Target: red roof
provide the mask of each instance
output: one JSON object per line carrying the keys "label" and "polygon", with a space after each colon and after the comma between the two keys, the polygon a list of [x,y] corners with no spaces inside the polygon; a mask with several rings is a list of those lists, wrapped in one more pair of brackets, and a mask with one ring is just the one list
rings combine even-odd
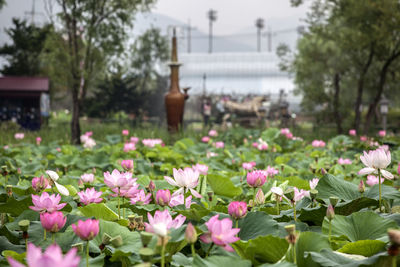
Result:
{"label": "red roof", "polygon": [[24,77],[9,76],[5,77],[0,77],[0,91],[36,91],[34,92],[48,91],[49,89],[49,79],[45,77]]}

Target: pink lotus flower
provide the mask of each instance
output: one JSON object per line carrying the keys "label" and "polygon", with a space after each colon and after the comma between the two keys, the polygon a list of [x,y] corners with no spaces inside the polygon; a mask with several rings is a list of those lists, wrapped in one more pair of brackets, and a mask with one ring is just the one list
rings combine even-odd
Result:
{"label": "pink lotus flower", "polygon": [[80,237],[80,239],[86,241],[91,240],[95,237],[96,237],[99,231],[99,221],[94,219],[88,219],[85,221],[79,220],[77,224],[72,224],[71,226],[76,235]]}
{"label": "pink lotus flower", "polygon": [[360,136],[360,141],[364,141],[363,142],[367,141],[367,136]]}
{"label": "pink lotus flower", "polygon": [[251,145],[261,151],[267,150],[269,146],[268,146],[267,142],[263,141],[260,137],[258,140],[259,141],[254,143]]}
{"label": "pink lotus flower", "polygon": [[162,190],[158,190],[156,194],[156,203],[161,206],[165,206],[169,205],[169,203],[171,199],[171,194],[169,190],[167,188],[166,190],[160,189]]}
{"label": "pink lotus flower", "polygon": [[88,131],[87,133],[86,131],[84,135],[90,137],[94,134],[93,133],[92,131]]}
{"label": "pink lotus flower", "polygon": [[232,218],[237,220],[238,219],[245,217],[247,213],[247,206],[246,202],[232,201],[228,206],[228,212],[229,214]]}
{"label": "pink lotus flower", "polygon": [[266,169],[267,176],[272,178],[280,172],[276,169],[270,166],[267,166],[267,171]]}
{"label": "pink lotus flower", "polygon": [[219,142],[215,142],[215,144],[214,144],[216,148],[224,148],[224,142],[220,141]]}
{"label": "pink lotus flower", "polygon": [[319,180],[318,178],[315,178],[311,180],[310,179],[309,184],[311,189],[315,189],[318,184]]}
{"label": "pink lotus flower", "polygon": [[122,135],[124,136],[128,136],[129,134],[129,130],[125,129],[123,130],[122,131]]}
{"label": "pink lotus flower", "polygon": [[288,133],[285,135],[287,139],[296,139],[294,138],[292,133]]}
{"label": "pink lotus flower", "polygon": [[130,140],[131,143],[137,144],[139,142],[139,138],[137,137],[131,137]]}
{"label": "pink lotus flower", "polygon": [[31,195],[34,206],[30,206],[29,208],[35,211],[42,212],[53,212],[59,210],[60,210],[65,207],[66,203],[63,203],[59,204],[61,197],[59,194],[55,195],[56,194],[50,195],[46,192],[44,192],[39,196],[35,195]]}
{"label": "pink lotus flower", "polygon": [[325,147],[326,143],[324,141],[320,140],[315,140],[312,142],[312,146],[315,147]]}
{"label": "pink lotus flower", "polygon": [[210,130],[208,133],[208,135],[214,137],[218,136],[218,132],[215,130]]}
{"label": "pink lotus flower", "polygon": [[[52,267],[56,266],[61,267],[78,267],[80,262],[80,258],[77,254],[77,249],[73,248],[63,257],[62,251],[60,247],[55,243],[49,246],[43,254],[41,247],[37,247],[33,244],[29,243],[27,248],[26,259],[27,263],[29,267]],[[26,266],[10,257],[6,257],[11,267],[24,267]]]}
{"label": "pink lotus flower", "polygon": [[142,189],[141,189],[131,198],[130,199],[131,204],[136,205],[134,204],[142,205],[146,205],[150,203],[151,199],[151,193],[149,193],[146,195],[144,190]]}
{"label": "pink lotus flower", "polygon": [[[379,183],[379,178],[376,176],[372,175],[368,175],[367,178],[366,182],[367,184],[368,185],[372,187],[374,185]],[[385,182],[384,181],[384,179],[382,176],[381,178],[381,183]]]}
{"label": "pink lotus flower", "polygon": [[104,182],[108,187],[112,189],[116,188],[120,188],[131,187],[128,185],[132,184],[132,173],[128,172],[122,173],[124,172],[120,172],[116,169],[114,169],[112,173],[106,172],[104,174]]}
{"label": "pink lotus flower", "polygon": [[390,151],[386,151],[382,148],[378,148],[378,149],[371,151],[370,150],[367,154],[364,150],[364,155],[361,155],[360,158],[363,163],[366,167],[362,169],[358,172],[359,175],[372,174],[372,173],[377,174],[379,169],[385,178],[389,179],[393,179],[395,177],[391,173],[385,170],[384,169],[388,167],[391,162],[391,156]]}
{"label": "pink lotus flower", "polygon": [[157,145],[159,145],[164,146],[163,141],[160,139],[143,139],[142,142],[144,146],[153,148],[154,147]]}
{"label": "pink lotus flower", "polygon": [[247,170],[251,170],[256,166],[256,162],[252,161],[254,162],[246,162],[242,163],[242,168],[246,169]]}
{"label": "pink lotus flower", "polygon": [[197,187],[199,181],[199,177],[200,173],[198,171],[194,170],[191,168],[185,168],[184,170],[180,169],[178,170],[174,168],[173,169],[173,173],[174,179],[165,175],[164,178],[170,184],[178,187],[180,188],[176,191],[175,191],[173,195],[178,195],[184,193],[185,193],[189,190],[194,196],[198,198],[202,198],[202,196],[193,188]]}
{"label": "pink lotus flower", "polygon": [[13,136],[16,137],[14,138],[18,140],[19,138],[19,140],[24,139],[24,133],[17,133]]}
{"label": "pink lotus flower", "polygon": [[84,142],[83,147],[86,148],[91,149],[96,146],[96,143],[94,139],[90,138],[89,138]]}
{"label": "pink lotus flower", "polygon": [[250,187],[259,187],[263,186],[266,181],[266,172],[261,170],[257,170],[247,173],[247,182]]}
{"label": "pink lotus flower", "polygon": [[133,171],[134,167],[134,165],[133,160],[122,160],[121,164],[122,168],[126,171]]}
{"label": "pink lotus flower", "polygon": [[280,132],[282,135],[286,135],[290,133],[290,129],[286,128],[282,128],[280,131]]}
{"label": "pink lotus flower", "polygon": [[123,151],[126,152],[137,150],[136,149],[135,143],[127,142],[129,143],[125,143],[124,146]]}
{"label": "pink lotus flower", "polygon": [[386,131],[384,130],[380,130],[378,133],[379,136],[381,137],[385,137],[386,135]]}
{"label": "pink lotus flower", "polygon": [[204,143],[208,143],[210,141],[210,137],[206,136],[202,137],[201,141]]}
{"label": "pink lotus flower", "polygon": [[42,140],[42,138],[40,137],[36,137],[36,144],[39,145],[40,145],[40,144]]}
{"label": "pink lotus flower", "polygon": [[297,202],[301,200],[305,197],[309,197],[310,195],[309,196],[309,191],[301,189],[300,191],[298,188],[294,187],[294,201]]}
{"label": "pink lotus flower", "polygon": [[34,177],[32,180],[32,185],[33,189],[37,192],[43,191],[44,189],[49,188],[49,183],[47,179],[43,176],[39,176],[41,177]]}
{"label": "pink lotus flower", "polygon": [[81,183],[90,183],[94,182],[95,176],[94,178],[94,174],[88,173],[90,174],[84,173],[86,174],[81,175],[80,179]]}
{"label": "pink lotus flower", "polygon": [[198,172],[202,175],[207,175],[208,171],[208,166],[206,165],[197,163],[197,164],[192,166],[192,169]]}
{"label": "pink lotus flower", "polygon": [[200,236],[200,240],[205,243],[209,243],[213,242],[217,245],[223,247],[227,251],[233,252],[235,250],[229,245],[241,239],[235,235],[241,230],[238,228],[232,228],[232,223],[231,219],[227,218],[221,220],[217,220],[219,215],[214,215],[216,216],[211,217],[209,221],[205,223],[208,228],[209,232],[204,234]]}
{"label": "pink lotus flower", "polygon": [[185,205],[186,208],[189,209],[192,203],[191,200],[192,200],[192,196],[190,194],[185,200],[183,194],[179,194],[179,195],[172,196],[172,197],[169,203],[169,206],[172,207],[180,205]]}
{"label": "pink lotus flower", "polygon": [[62,229],[64,226],[66,222],[67,217],[64,217],[63,213],[58,211],[54,211],[56,212],[48,213],[41,213],[40,216],[40,220],[42,225],[44,229],[50,232],[55,233]]}
{"label": "pink lotus flower", "polygon": [[338,164],[343,165],[351,165],[352,163],[352,161],[350,159],[346,158],[347,159],[339,158],[338,160]]}
{"label": "pink lotus flower", "polygon": [[349,135],[352,136],[356,136],[357,134],[355,129],[351,129],[350,131],[349,129]]}
{"label": "pink lotus flower", "polygon": [[162,237],[163,237],[167,236],[168,232],[171,228],[178,228],[183,225],[186,219],[186,217],[182,215],[179,215],[174,219],[173,220],[168,210],[161,211],[157,210],[154,215],[154,217],[149,213],[148,212],[148,217],[149,223],[144,223],[146,232],[148,232],[156,234]]}
{"label": "pink lotus flower", "polygon": [[99,197],[102,195],[102,192],[98,192],[94,189],[96,188],[87,188],[86,191],[82,191],[77,193],[80,198],[80,202],[86,205],[90,204],[91,203],[100,203],[103,199]]}

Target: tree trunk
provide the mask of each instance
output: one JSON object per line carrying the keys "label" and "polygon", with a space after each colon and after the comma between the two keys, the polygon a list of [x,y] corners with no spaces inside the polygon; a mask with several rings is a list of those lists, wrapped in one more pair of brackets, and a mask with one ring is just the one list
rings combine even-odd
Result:
{"label": "tree trunk", "polygon": [[393,61],[399,56],[400,56],[400,50],[393,54],[386,61],[382,68],[380,72],[378,85],[377,88],[377,92],[373,100],[373,101],[369,106],[369,107],[364,126],[364,134],[368,133],[373,116],[376,109],[383,93],[385,84],[386,82],[386,76],[388,72],[390,66]]}
{"label": "tree trunk", "polygon": [[80,124],[79,120],[80,114],[80,102],[78,96],[78,90],[72,90],[73,96],[72,95],[73,100],[73,107],[72,111],[71,128],[71,143],[74,144],[80,144],[80,134],[81,136]]}
{"label": "tree trunk", "polygon": [[339,106],[340,100],[339,102],[340,90],[340,74],[338,73],[337,72],[334,76],[334,104],[333,102],[334,115],[336,120],[337,130],[338,134],[341,134],[343,132],[342,125],[342,118],[339,110]]}
{"label": "tree trunk", "polygon": [[360,107],[362,103],[362,99],[364,86],[364,82],[366,74],[372,62],[373,57],[374,53],[374,48],[372,44],[371,47],[370,53],[368,59],[361,72],[359,78],[357,88],[357,93],[355,105],[354,109],[355,113],[354,124],[354,129],[359,130],[361,119],[361,112]]}

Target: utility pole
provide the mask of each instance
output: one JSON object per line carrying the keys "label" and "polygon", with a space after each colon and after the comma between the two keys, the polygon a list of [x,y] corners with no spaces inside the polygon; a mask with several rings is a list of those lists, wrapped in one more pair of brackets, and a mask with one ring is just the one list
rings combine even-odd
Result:
{"label": "utility pole", "polygon": [[268,27],[267,37],[268,39],[268,52],[271,52],[272,50],[272,34],[271,27]]}
{"label": "utility pole", "polygon": [[260,18],[259,17],[256,21],[255,26],[256,24],[257,30],[257,51],[260,52],[261,52],[261,32],[265,25],[264,23],[264,19]]}
{"label": "utility pole", "polygon": [[34,25],[35,23],[35,16],[36,14],[41,15],[43,15],[43,13],[39,12],[35,12],[35,4],[36,0],[32,0],[32,7],[31,11],[28,12],[27,10],[25,13],[25,15],[27,15],[31,16],[31,25]]}
{"label": "utility pole", "polygon": [[187,48],[187,52],[190,53],[191,53],[191,30],[194,29],[195,29],[195,27],[191,27],[191,22],[189,18],[188,22],[187,31],[187,42],[188,40]]}
{"label": "utility pole", "polygon": [[209,53],[212,53],[212,26],[214,21],[216,21],[217,17],[217,11],[210,9],[207,14],[209,21]]}

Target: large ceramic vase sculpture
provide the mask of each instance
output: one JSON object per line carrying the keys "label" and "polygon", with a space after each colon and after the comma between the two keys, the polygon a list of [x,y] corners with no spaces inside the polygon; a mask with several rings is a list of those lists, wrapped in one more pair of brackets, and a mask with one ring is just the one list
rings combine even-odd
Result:
{"label": "large ceramic vase sculpture", "polygon": [[184,105],[185,100],[188,98],[187,92],[187,88],[185,88],[185,94],[181,93],[179,86],[179,67],[182,65],[178,62],[177,53],[177,43],[175,29],[173,30],[172,45],[172,57],[169,66],[171,68],[170,81],[170,85],[169,92],[165,96],[165,103],[167,116],[168,130],[171,132],[176,132],[181,128],[183,123]]}

